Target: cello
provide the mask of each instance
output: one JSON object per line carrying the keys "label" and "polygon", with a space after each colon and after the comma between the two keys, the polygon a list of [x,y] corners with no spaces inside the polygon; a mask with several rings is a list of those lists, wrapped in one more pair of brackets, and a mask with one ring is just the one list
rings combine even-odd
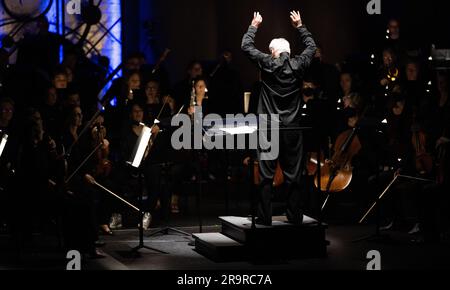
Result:
{"label": "cello", "polygon": [[334,153],[331,159],[324,162],[323,167],[321,165],[320,176],[320,188],[319,185],[319,177],[317,173],[313,184],[320,189],[325,188],[325,192],[327,193],[327,197],[321,208],[323,210],[327,203],[331,194],[343,191],[349,186],[352,179],[353,174],[352,159],[360,150],[362,146],[358,137],[357,134],[359,128],[356,124],[352,129],[349,129],[340,134],[337,138],[334,145]]}
{"label": "cello", "polygon": [[[352,179],[352,173],[353,169],[351,163],[354,156],[358,153],[361,148],[361,144],[357,135],[358,128],[357,127],[347,130],[340,134],[337,139],[334,146],[334,153],[331,160],[326,160],[321,170],[321,181],[320,188],[325,188],[327,193],[334,193],[342,191],[348,187]],[[316,175],[315,182],[315,186],[318,187],[318,179]]]}

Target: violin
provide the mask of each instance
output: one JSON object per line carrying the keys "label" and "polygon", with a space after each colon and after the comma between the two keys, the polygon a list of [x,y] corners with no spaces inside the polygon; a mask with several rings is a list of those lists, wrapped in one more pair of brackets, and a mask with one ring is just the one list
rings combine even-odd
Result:
{"label": "violin", "polygon": [[166,106],[171,98],[169,97],[171,96],[167,96],[163,98],[164,102],[157,116],[153,122],[153,124],[150,128],[150,129],[152,133],[148,143],[148,145],[144,154],[144,158],[147,158],[149,153],[153,147],[155,143],[157,137],[160,131],[158,124],[160,124],[159,120]]}
{"label": "violin", "polygon": [[109,176],[112,170],[112,162],[108,159],[109,153],[109,142],[105,139],[106,135],[106,128],[101,125],[96,125],[92,130],[93,144],[92,144],[94,148],[101,145],[95,154],[96,165],[95,166],[95,175],[105,177]]}

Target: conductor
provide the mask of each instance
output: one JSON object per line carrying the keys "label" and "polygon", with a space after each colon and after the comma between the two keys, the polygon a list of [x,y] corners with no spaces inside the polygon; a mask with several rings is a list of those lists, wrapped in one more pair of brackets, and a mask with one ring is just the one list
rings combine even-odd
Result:
{"label": "conductor", "polygon": [[298,32],[301,40],[305,47],[304,51],[297,55],[291,55],[290,43],[285,39],[281,38],[273,39],[269,46],[270,54],[263,53],[255,47],[255,39],[256,33],[263,20],[259,12],[255,12],[251,24],[243,37],[241,48],[251,61],[257,65],[261,72],[261,79],[262,87],[259,97],[257,112],[260,116],[274,114],[278,115],[279,129],[279,156],[273,156],[273,160],[265,160],[268,158],[261,158],[262,149],[258,150],[259,170],[261,177],[257,223],[272,226],[272,206],[271,201],[273,186],[273,180],[278,160],[282,169],[287,191],[287,207],[286,214],[290,223],[301,224],[303,220],[303,213],[300,198],[300,178],[302,166],[303,144],[301,132],[289,128],[299,127],[301,115],[301,82],[304,71],[309,67],[316,50],[316,45],[310,33],[304,25],[298,11],[291,11],[290,16],[291,23]]}

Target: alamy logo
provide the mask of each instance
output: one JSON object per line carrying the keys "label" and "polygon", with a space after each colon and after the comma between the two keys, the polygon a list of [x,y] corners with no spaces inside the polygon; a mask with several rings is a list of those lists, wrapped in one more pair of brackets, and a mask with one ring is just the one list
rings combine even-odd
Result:
{"label": "alamy logo", "polygon": [[381,13],[381,0],[370,0],[367,5],[366,8],[367,12],[369,15],[373,15],[375,14],[380,15]]}
{"label": "alamy logo", "polygon": [[372,250],[367,253],[366,258],[370,260],[367,265],[366,268],[366,270],[381,270],[381,255],[379,251],[375,250]]}
{"label": "alamy logo", "polygon": [[81,0],[71,0],[67,3],[66,8],[67,15],[68,14],[70,15],[81,14]]}
{"label": "alamy logo", "polygon": [[75,250],[72,250],[67,253],[66,258],[69,259],[69,260],[66,266],[66,270],[81,270],[81,255],[79,251]]}

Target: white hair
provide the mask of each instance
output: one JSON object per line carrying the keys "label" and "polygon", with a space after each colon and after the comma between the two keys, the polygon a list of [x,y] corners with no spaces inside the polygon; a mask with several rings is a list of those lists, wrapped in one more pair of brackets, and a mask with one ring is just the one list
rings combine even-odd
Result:
{"label": "white hair", "polygon": [[274,39],[270,42],[269,49],[274,51],[274,55],[277,56],[282,53],[284,52],[291,53],[290,46],[289,42],[286,39],[282,38],[278,38]]}

